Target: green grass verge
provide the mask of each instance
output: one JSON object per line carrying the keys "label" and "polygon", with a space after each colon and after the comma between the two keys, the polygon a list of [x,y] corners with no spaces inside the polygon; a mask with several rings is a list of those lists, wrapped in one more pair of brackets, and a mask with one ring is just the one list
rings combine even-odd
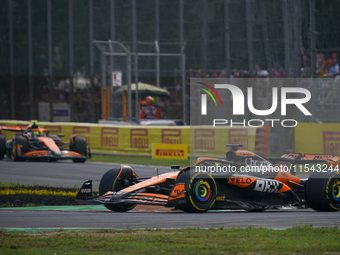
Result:
{"label": "green grass verge", "polygon": [[180,229],[130,230],[99,230],[69,231],[63,230],[47,232],[40,232],[0,231],[0,254],[6,254],[126,254],[242,254],[326,254],[339,254],[340,250],[339,240],[340,232],[339,228],[312,228],[312,225],[281,230],[256,228],[200,229]]}
{"label": "green grass verge", "polygon": [[151,157],[129,156],[104,155],[92,155],[92,158],[87,160],[89,162],[102,162],[111,163],[132,164],[147,165],[160,166],[164,166],[179,165],[182,167],[190,166],[190,159],[179,160],[177,159],[152,159]]}

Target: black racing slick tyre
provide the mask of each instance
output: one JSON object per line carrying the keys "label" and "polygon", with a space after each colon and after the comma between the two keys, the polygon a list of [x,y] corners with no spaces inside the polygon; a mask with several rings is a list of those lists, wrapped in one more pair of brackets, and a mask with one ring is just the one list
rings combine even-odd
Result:
{"label": "black racing slick tyre", "polygon": [[6,152],[6,142],[5,138],[1,133],[0,135],[0,160],[2,160],[3,159]]}
{"label": "black racing slick tyre", "polygon": [[26,152],[28,152],[29,148],[29,143],[27,137],[26,137],[23,135],[15,135],[14,139],[13,137],[12,147],[13,153],[13,157],[15,161],[25,161],[25,158],[21,156]]}
{"label": "black racing slick tyre", "polygon": [[310,175],[306,184],[306,188],[305,192],[307,204],[313,209],[317,211],[340,211],[340,172],[332,171],[334,172],[328,171],[330,172],[315,172]]}
{"label": "black racing slick tyre", "polygon": [[[99,188],[99,196],[103,195],[109,191],[118,191],[126,187],[130,186],[127,181],[130,178],[137,178],[132,169],[128,167],[121,167],[120,169],[118,168],[112,169],[106,172],[103,176],[100,181]],[[112,211],[119,212],[125,212],[133,209],[136,205],[137,204],[127,204],[121,203],[119,204],[104,204],[104,206],[108,209]]]}
{"label": "black racing slick tyre", "polygon": [[185,193],[186,203],[180,206],[179,208],[186,212],[191,213],[200,213],[205,212],[210,209],[211,209],[214,204],[216,200],[217,192],[217,187],[216,183],[214,179],[210,174],[206,173],[197,173],[190,171],[186,171],[177,178],[176,182],[185,182]]}
{"label": "black racing slick tyre", "polygon": [[[71,138],[70,149],[71,150],[80,154],[83,156],[87,157],[87,150],[86,141],[84,137],[80,136],[75,136],[72,140]],[[74,163],[84,163],[86,160],[86,158],[76,158],[72,159]]]}

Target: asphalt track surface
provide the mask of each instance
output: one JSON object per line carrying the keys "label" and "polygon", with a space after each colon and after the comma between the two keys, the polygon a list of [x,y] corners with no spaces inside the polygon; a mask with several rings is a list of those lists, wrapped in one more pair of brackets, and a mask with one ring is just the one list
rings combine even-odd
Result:
{"label": "asphalt track surface", "polygon": [[[93,182],[93,189],[98,190],[99,183],[101,178],[105,172],[113,168],[120,168],[120,164],[98,163],[87,162],[85,163],[74,163],[68,160],[55,162],[32,162],[28,161],[22,162],[18,162],[5,159],[0,161],[0,182],[45,185],[55,187],[80,187],[86,180],[91,179]],[[156,166],[149,166],[131,165],[139,177],[153,176],[156,175]],[[170,167],[157,167],[159,171],[159,174],[171,171]]]}
{"label": "asphalt track surface", "polygon": [[[111,212],[100,206],[96,206],[91,209],[79,211],[66,210],[58,208],[45,210],[21,210],[13,208],[0,211],[0,228],[13,229],[35,229],[39,230],[50,229],[82,229],[103,228],[126,229],[149,228],[177,228],[190,227],[199,228],[240,227],[289,228],[294,226],[311,225],[315,227],[337,227],[339,223],[340,212],[317,212],[310,209],[291,209],[269,210],[264,212],[226,211],[209,212],[201,214],[189,214],[177,211],[173,211],[163,208],[157,208],[152,211],[143,208],[124,213]],[[0,182],[47,185],[57,187],[79,187],[86,179],[92,179],[95,191],[103,174],[108,170],[120,166],[116,164],[96,163],[75,164],[70,161],[52,163],[44,162],[15,162],[3,159],[0,163]],[[156,175],[155,167],[132,165],[135,171],[140,177]],[[171,170],[165,167],[159,167],[159,173],[163,173]]]}

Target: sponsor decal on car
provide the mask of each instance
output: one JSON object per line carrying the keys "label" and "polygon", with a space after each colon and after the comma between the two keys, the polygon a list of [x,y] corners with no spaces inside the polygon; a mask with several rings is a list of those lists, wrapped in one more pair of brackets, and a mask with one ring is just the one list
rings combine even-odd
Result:
{"label": "sponsor decal on car", "polygon": [[177,184],[174,188],[171,194],[171,196],[175,196],[185,191],[185,184]]}
{"label": "sponsor decal on car", "polygon": [[274,180],[263,180],[257,179],[256,182],[254,190],[256,191],[270,193],[277,193],[281,187],[282,185],[283,184],[279,182]]}
{"label": "sponsor decal on car", "polygon": [[216,201],[225,201],[225,195],[219,195],[221,196],[216,196]]}
{"label": "sponsor decal on car", "polygon": [[31,152],[25,153],[26,156],[35,157],[33,156],[39,157],[48,156],[48,152],[46,151],[33,151],[35,152]]}
{"label": "sponsor decal on car", "polygon": [[89,188],[83,188],[85,189],[81,189],[80,192],[81,193],[91,193],[91,189]]}

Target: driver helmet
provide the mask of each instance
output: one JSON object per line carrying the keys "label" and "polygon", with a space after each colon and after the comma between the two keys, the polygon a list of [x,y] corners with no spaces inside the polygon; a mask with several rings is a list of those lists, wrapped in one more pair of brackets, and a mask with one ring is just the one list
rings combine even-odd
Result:
{"label": "driver helmet", "polygon": [[33,130],[32,133],[34,135],[40,135],[40,132],[37,130]]}
{"label": "driver helmet", "polygon": [[150,105],[156,103],[156,98],[151,96],[147,96],[146,99],[147,104]]}

